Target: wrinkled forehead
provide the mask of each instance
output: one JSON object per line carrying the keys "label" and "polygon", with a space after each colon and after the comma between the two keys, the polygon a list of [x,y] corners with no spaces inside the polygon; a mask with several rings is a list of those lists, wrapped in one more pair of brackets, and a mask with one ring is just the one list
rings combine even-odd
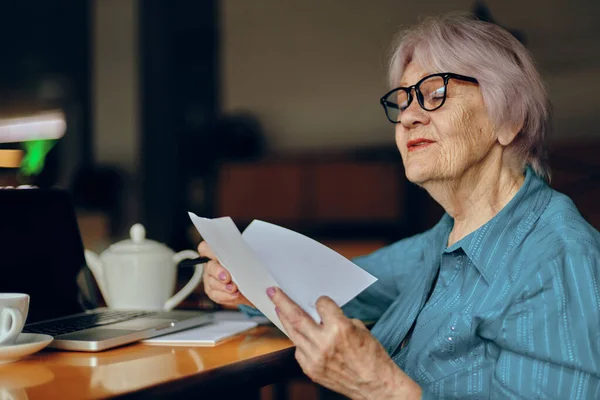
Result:
{"label": "wrinkled forehead", "polygon": [[432,72],[425,69],[416,61],[412,61],[404,68],[403,73],[397,87],[409,87],[421,81],[423,78],[432,74]]}

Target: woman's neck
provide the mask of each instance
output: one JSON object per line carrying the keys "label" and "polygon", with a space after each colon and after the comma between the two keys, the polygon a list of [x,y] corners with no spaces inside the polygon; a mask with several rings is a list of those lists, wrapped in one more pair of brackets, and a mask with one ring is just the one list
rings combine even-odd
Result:
{"label": "woman's neck", "polygon": [[456,179],[430,182],[423,186],[429,193],[445,210],[454,220],[453,228],[448,239],[448,247],[457,242],[486,223],[505,207],[516,194],[524,181],[524,174],[517,168],[512,168],[503,163],[500,158],[495,161],[485,162],[468,170]]}

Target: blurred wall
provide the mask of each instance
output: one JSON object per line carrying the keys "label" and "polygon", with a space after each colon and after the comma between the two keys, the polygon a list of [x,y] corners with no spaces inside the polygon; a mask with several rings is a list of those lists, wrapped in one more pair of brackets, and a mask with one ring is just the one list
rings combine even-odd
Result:
{"label": "blurred wall", "polygon": [[[368,2],[361,0],[254,0],[220,0],[221,84],[221,108],[223,112],[248,110],[256,114],[263,122],[270,145],[276,150],[303,150],[385,145],[393,145],[393,129],[384,118],[378,99],[387,89],[385,77],[387,57],[393,37],[400,27],[407,27],[427,15],[458,10],[470,10],[475,2],[470,0],[432,0],[425,2],[399,2],[395,0]],[[600,39],[600,2],[593,0],[488,0],[488,4],[495,19],[504,26],[522,31],[547,83],[555,109],[557,139],[593,138],[600,123],[600,114],[596,113],[596,93],[600,92],[600,53],[596,50]],[[138,81],[138,0],[93,0],[93,74],[94,148],[97,162],[117,162],[135,175],[139,164]]]}
{"label": "blurred wall", "polygon": [[116,163],[131,173],[135,173],[139,165],[138,88],[138,64],[137,21],[138,9],[137,0],[94,0],[92,9],[93,21],[93,72],[94,148],[97,163]]}
{"label": "blurred wall", "polygon": [[[393,37],[399,27],[410,26],[424,16],[456,10],[470,11],[475,3],[470,0],[433,0],[422,2],[383,0],[368,2],[361,0],[328,1],[316,0],[291,1],[271,0],[222,0],[221,4],[222,82],[222,111],[251,110],[262,120],[271,146],[277,150],[344,148],[377,145],[393,145],[393,128],[385,119],[378,101],[387,89],[385,78],[387,57]],[[549,91],[556,110],[556,139],[591,138],[597,135],[600,115],[597,111],[596,94],[600,92],[600,54],[597,50],[600,37],[600,2],[595,0],[488,0],[488,5],[496,22],[506,27],[522,31],[544,77],[549,85]]]}
{"label": "blurred wall", "polygon": [[139,82],[138,9],[138,0],[92,0],[91,12],[92,46],[92,95],[94,156],[96,163],[115,166],[124,171],[126,181],[124,198],[126,210],[122,224],[125,228],[137,221],[139,214],[139,188],[137,184],[140,165],[139,102]]}

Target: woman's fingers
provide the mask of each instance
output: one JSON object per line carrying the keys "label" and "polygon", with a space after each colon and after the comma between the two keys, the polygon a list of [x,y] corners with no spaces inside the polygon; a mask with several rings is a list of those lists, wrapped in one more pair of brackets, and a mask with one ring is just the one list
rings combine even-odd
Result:
{"label": "woman's fingers", "polygon": [[211,276],[216,279],[226,284],[231,282],[231,277],[228,271],[222,266],[221,266],[216,257],[205,240],[198,245],[198,252],[201,256],[210,258],[211,260],[207,262],[205,267],[204,276]]}
{"label": "woman's fingers", "polygon": [[238,288],[234,283],[224,284],[220,281],[210,276],[204,279],[205,292],[212,300],[220,304],[237,306],[242,304],[254,307],[254,305],[242,295]]}
{"label": "woman's fingers", "polygon": [[239,297],[240,293],[237,289],[237,287],[234,283],[225,284],[211,276],[209,276],[204,280],[205,290],[206,294],[210,297],[215,301],[217,301],[216,296],[220,299],[226,299],[226,301],[232,301]]}
{"label": "woman's fingers", "polygon": [[[318,342],[318,339],[320,328],[315,322],[311,316],[309,315],[283,292],[280,288],[275,287],[267,288],[267,293],[276,307],[276,311],[279,317],[289,334],[293,335],[292,331],[305,337],[312,343]],[[297,341],[292,338],[293,342]]]}
{"label": "woman's fingers", "polygon": [[216,255],[213,253],[208,244],[206,241],[202,241],[198,246],[197,250],[200,256],[207,257],[207,258],[216,259]]}
{"label": "woman's fingers", "polygon": [[231,282],[231,275],[219,262],[215,260],[210,260],[206,265],[206,274],[212,277],[217,280],[221,281],[222,283],[227,284]]}
{"label": "woman's fingers", "polygon": [[206,264],[203,275],[204,286],[206,294],[214,301],[220,304],[236,306],[242,304],[248,305],[253,307],[252,303],[245,298],[239,291],[237,285],[232,280],[231,274],[216,259],[215,255],[204,240],[198,246],[198,252],[201,256],[211,258]]}
{"label": "woman's fingers", "polygon": [[205,281],[205,286],[207,285],[210,290],[219,291],[225,292],[230,294],[239,293],[238,289],[236,284],[232,282],[226,284],[219,280],[211,276],[208,276]]}

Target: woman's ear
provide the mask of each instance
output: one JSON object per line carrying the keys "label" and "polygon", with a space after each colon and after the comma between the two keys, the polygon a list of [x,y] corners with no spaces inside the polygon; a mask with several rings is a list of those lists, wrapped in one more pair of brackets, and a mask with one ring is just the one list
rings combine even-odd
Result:
{"label": "woman's ear", "polygon": [[521,131],[523,127],[523,123],[521,123],[516,126],[511,126],[513,127],[507,125],[499,130],[497,135],[498,141],[501,145],[506,146],[510,145],[514,141],[516,137]]}

